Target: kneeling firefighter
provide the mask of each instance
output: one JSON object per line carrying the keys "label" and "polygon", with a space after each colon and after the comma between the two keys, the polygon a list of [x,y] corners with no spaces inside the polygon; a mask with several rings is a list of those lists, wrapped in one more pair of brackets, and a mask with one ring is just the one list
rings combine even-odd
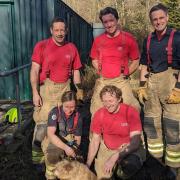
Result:
{"label": "kneeling firefighter", "polygon": [[57,163],[66,157],[78,158],[78,146],[80,145],[82,132],[82,120],[80,114],[76,110],[76,97],[73,91],[68,91],[63,94],[61,99],[62,105],[63,106],[59,106],[55,107],[50,111],[48,119],[47,131],[47,135],[44,140],[43,139],[42,146],[43,152],[45,156],[46,172],[45,177],[46,175],[47,180],[53,180],[57,178],[54,174],[55,167]]}

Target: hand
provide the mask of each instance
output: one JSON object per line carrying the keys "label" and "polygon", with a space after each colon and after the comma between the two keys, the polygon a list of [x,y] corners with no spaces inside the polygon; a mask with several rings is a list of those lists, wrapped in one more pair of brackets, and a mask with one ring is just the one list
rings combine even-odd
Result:
{"label": "hand", "polygon": [[144,102],[148,100],[147,89],[147,87],[139,87],[139,89],[137,91],[138,98],[140,103],[144,105]]}
{"label": "hand", "polygon": [[119,151],[120,153],[126,150],[126,148],[130,145],[126,143],[125,143],[121,145],[119,149]]}
{"label": "hand", "polygon": [[166,102],[169,104],[179,104],[180,102],[180,89],[179,88],[175,88],[173,89],[172,89],[171,93],[169,95],[166,99]]}
{"label": "hand", "polygon": [[39,94],[38,93],[34,93],[33,96],[33,102],[34,106],[38,107],[42,106],[43,102],[42,104],[42,100]]}
{"label": "hand", "polygon": [[115,164],[119,158],[119,152],[118,152],[114,154],[105,162],[104,167],[104,171],[106,174],[110,174],[111,173],[113,168],[115,165]]}
{"label": "hand", "polygon": [[83,90],[81,89],[77,89],[77,94],[76,92],[77,100],[83,100],[84,94]]}
{"label": "hand", "polygon": [[90,165],[86,162],[86,165],[88,169],[90,169]]}
{"label": "hand", "polygon": [[74,151],[71,147],[67,146],[66,146],[64,150],[67,156],[75,157],[76,155]]}

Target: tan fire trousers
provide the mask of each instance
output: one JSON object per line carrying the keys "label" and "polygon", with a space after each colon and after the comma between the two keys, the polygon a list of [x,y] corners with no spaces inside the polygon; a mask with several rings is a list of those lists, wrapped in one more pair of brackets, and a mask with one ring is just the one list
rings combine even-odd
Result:
{"label": "tan fire trousers", "polygon": [[41,143],[44,138],[46,134],[47,123],[48,119],[48,114],[52,108],[56,106],[61,103],[61,97],[63,93],[69,90],[70,90],[70,81],[68,81],[65,83],[55,83],[48,79],[46,79],[43,85],[40,86],[40,95],[42,99],[43,105],[40,107],[35,107],[33,117],[36,124],[35,125],[33,138],[32,145],[32,160],[34,164],[37,164],[42,163],[43,159],[43,154],[41,148]]}
{"label": "tan fire trousers", "polygon": [[148,96],[148,100],[145,102],[145,106],[144,110],[145,114],[144,123],[144,129],[147,136],[148,148],[149,152],[156,158],[162,158],[165,153],[165,161],[168,166],[175,167],[180,167],[180,104],[167,104],[166,101],[167,96],[170,94],[175,85],[176,81],[174,74],[177,74],[177,71],[170,68],[168,70],[160,73],[151,73],[148,82],[148,90],[147,92]]}
{"label": "tan fire trousers", "polygon": [[[97,157],[95,160],[95,170],[97,174],[98,179],[105,178],[110,178],[114,172],[116,164],[114,167],[112,173],[107,174],[107,173],[104,172],[104,167],[105,163],[113,154],[117,152],[118,151],[114,150],[108,149],[104,143],[104,142],[102,139],[100,146]],[[139,151],[134,152],[133,154],[137,155],[139,158],[142,164],[145,161],[146,157],[146,155],[145,150],[142,145],[138,150]]]}
{"label": "tan fire trousers", "polygon": [[128,79],[124,79],[124,77],[122,76],[119,77],[111,79],[109,79],[101,77],[97,79],[95,84],[93,96],[91,100],[91,105],[90,110],[93,116],[96,111],[100,108],[104,106],[103,105],[100,98],[100,92],[104,86],[109,85],[113,85],[121,89],[122,90],[122,94],[123,102],[134,107],[139,111],[140,111],[140,106],[138,101],[134,96]]}
{"label": "tan fire trousers", "polygon": [[[48,180],[51,179],[56,179],[56,176],[54,175],[54,171],[56,167],[56,165],[57,163],[65,158],[65,153],[64,151],[53,144],[51,143],[47,137],[46,136],[42,142],[42,145],[41,145],[45,158],[46,171],[45,175]],[[74,135],[70,134],[63,138],[66,139],[68,141],[73,141],[74,139]]]}
{"label": "tan fire trousers", "polygon": [[63,93],[69,90],[70,90],[70,81],[68,81],[65,83],[56,83],[48,79],[46,79],[43,85],[40,86],[40,95],[42,99],[43,105],[40,107],[35,107],[33,117],[36,124],[46,124],[48,119],[48,114],[53,107],[57,106],[57,104],[61,102],[61,98]]}

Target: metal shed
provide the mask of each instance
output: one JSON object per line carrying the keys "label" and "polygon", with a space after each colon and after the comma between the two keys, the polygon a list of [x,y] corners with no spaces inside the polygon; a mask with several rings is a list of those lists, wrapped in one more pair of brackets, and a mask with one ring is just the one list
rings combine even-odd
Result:
{"label": "metal shed", "polygon": [[[29,63],[31,60],[31,56],[33,48],[36,42],[49,36],[49,25],[54,16],[60,16],[66,19],[70,30],[69,36],[68,34],[67,38],[68,40],[74,42],[77,46],[81,55],[81,59],[83,63],[87,63],[87,60],[92,42],[93,37],[92,32],[92,27],[87,22],[64,3],[60,0],[0,0],[0,46],[1,50],[0,57],[0,72],[6,71],[25,64]],[[14,99],[16,95],[15,92],[16,87],[15,78],[13,75],[6,77],[0,77],[0,99]],[[21,99],[26,100],[31,98],[31,91],[29,79],[29,68],[25,69],[20,71],[19,72],[20,95]]]}

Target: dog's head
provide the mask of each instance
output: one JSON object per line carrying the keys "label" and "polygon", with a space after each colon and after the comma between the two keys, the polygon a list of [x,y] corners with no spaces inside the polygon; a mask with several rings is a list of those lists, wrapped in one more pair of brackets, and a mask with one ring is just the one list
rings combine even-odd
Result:
{"label": "dog's head", "polygon": [[78,169],[79,169],[79,165],[80,163],[76,161],[72,161],[64,160],[60,162],[56,165],[56,169],[55,169],[54,173],[59,179],[63,179],[70,180],[77,175]]}

